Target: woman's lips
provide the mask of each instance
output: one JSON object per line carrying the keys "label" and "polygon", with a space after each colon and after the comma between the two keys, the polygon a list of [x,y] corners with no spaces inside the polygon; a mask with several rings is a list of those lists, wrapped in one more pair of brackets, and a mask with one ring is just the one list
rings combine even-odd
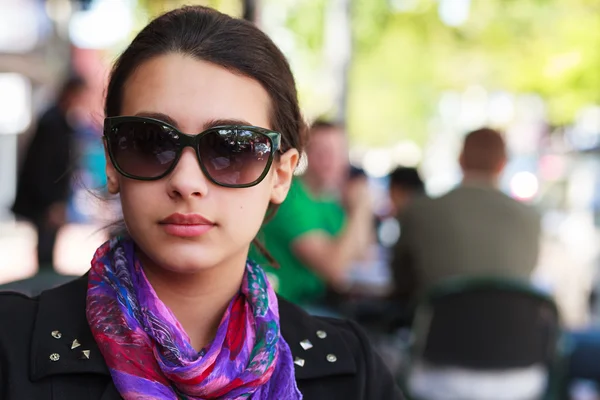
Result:
{"label": "woman's lips", "polygon": [[213,225],[191,225],[169,224],[161,224],[166,233],[174,236],[183,237],[196,237],[201,235],[207,232],[215,226]]}
{"label": "woman's lips", "polygon": [[159,223],[163,228],[167,234],[180,237],[196,237],[202,235],[212,229],[216,224],[200,214],[185,214],[175,213],[164,219]]}

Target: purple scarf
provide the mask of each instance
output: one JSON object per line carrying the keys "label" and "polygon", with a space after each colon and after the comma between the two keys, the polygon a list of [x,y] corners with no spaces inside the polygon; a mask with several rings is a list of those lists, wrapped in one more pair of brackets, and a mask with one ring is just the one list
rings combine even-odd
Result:
{"label": "purple scarf", "polygon": [[131,240],[114,239],[99,247],[93,259],[89,275],[86,314],[92,333],[108,366],[116,388],[125,400],[142,399],[214,399],[297,400],[302,398],[295,381],[293,360],[289,346],[280,335],[279,316],[277,298],[262,269],[251,262],[247,263],[240,292],[233,298],[222,319],[213,342],[199,353],[192,347],[189,338],[174,315],[158,297],[146,277],[140,263],[135,254],[135,245]]}

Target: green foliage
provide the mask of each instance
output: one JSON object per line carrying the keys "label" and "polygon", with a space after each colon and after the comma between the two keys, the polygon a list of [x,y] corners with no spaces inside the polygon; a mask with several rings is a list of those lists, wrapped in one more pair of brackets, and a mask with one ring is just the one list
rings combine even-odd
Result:
{"label": "green foliage", "polygon": [[[446,90],[462,91],[473,85],[480,85],[490,91],[502,90],[517,93],[538,93],[547,101],[550,123],[565,124],[572,122],[581,107],[591,103],[600,104],[600,0],[471,0],[470,18],[460,27],[450,27],[443,24],[438,14],[439,0],[352,0],[353,57],[349,75],[347,110],[349,131],[355,143],[384,146],[408,137],[423,144],[428,135],[431,118],[435,114],[440,94]],[[293,33],[294,43],[292,59],[299,85],[301,99],[307,109],[324,103],[317,81],[322,62],[327,6],[330,0],[261,0],[263,7],[286,6],[285,27]],[[191,0],[139,0],[140,5],[152,16]],[[241,15],[242,0],[196,0],[191,3],[209,5],[234,15]],[[266,26],[272,21],[262,21]],[[329,111],[325,104],[323,112]]]}
{"label": "green foliage", "polygon": [[300,0],[293,2],[289,10],[286,24],[288,28],[292,30],[300,43],[302,47],[309,49],[315,52],[320,52],[323,44],[326,0]]}
{"label": "green foliage", "polygon": [[428,124],[435,111],[440,92],[444,90],[462,90],[471,85],[480,85],[491,91],[501,90],[538,93],[548,102],[550,123],[563,124],[572,122],[581,106],[592,103],[600,103],[600,0],[473,0],[469,21],[457,28],[445,26],[438,16],[436,0],[415,0],[416,8],[407,12],[394,12],[387,0],[354,0],[354,19],[355,51],[349,85],[348,126],[355,141],[373,145],[385,145],[401,139],[411,138],[423,143],[428,133]]}

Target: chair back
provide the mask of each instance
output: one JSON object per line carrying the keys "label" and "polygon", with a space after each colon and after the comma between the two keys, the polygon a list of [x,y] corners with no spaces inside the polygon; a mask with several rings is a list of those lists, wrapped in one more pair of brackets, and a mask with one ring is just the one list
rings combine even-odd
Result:
{"label": "chair back", "polygon": [[414,324],[414,336],[413,357],[437,366],[450,366],[484,370],[499,370],[524,367],[540,364],[550,365],[554,360],[560,333],[559,313],[553,299],[525,282],[504,279],[488,278],[466,279],[462,278],[448,281],[435,288],[425,296],[417,308]]}

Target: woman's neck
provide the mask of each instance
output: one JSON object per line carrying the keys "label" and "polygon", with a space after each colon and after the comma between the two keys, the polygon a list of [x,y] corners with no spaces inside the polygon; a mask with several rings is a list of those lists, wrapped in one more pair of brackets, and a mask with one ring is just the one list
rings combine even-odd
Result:
{"label": "woman's neck", "polygon": [[192,274],[182,274],[165,270],[157,266],[145,256],[140,255],[146,276],[160,299],[174,314],[190,338],[192,346],[199,351],[213,340],[223,316],[231,300],[240,289],[245,267],[246,258],[239,257],[235,260],[230,260],[220,265]]}

